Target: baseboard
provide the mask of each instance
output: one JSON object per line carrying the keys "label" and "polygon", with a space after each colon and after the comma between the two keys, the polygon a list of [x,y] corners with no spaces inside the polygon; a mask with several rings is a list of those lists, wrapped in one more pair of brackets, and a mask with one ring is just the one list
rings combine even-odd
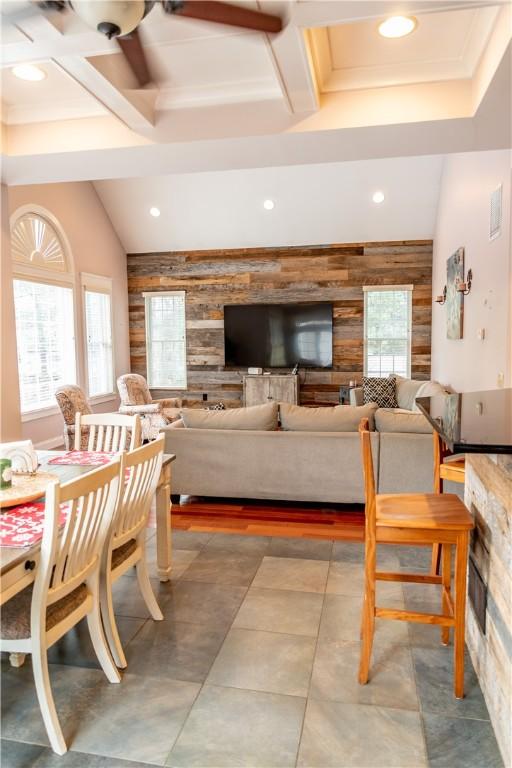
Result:
{"label": "baseboard", "polygon": [[35,448],[41,450],[51,450],[57,448],[64,448],[63,440],[63,436],[56,436],[35,444]]}

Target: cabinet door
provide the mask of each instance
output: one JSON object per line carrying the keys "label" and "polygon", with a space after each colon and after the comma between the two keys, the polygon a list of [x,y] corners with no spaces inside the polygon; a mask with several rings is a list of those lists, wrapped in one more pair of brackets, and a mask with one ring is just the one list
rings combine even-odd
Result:
{"label": "cabinet door", "polygon": [[270,399],[276,402],[284,402],[292,404],[297,404],[297,397],[296,376],[272,376],[270,384]]}
{"label": "cabinet door", "polygon": [[269,394],[269,377],[257,376],[248,376],[244,378],[244,405],[248,407],[250,406],[262,404],[268,402]]}

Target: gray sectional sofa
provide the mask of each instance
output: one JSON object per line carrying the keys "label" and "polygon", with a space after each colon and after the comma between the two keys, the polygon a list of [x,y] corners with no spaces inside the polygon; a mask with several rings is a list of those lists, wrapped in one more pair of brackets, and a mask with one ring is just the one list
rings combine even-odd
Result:
{"label": "gray sectional sofa", "polygon": [[375,476],[379,493],[432,492],[433,472],[432,428],[421,414],[403,409],[379,409],[374,403],[363,406],[339,406],[331,408],[306,408],[285,404],[279,406],[281,427],[278,426],[278,406],[274,403],[249,408],[214,411],[182,410],[182,419],[165,428],[165,451],[177,455],[172,470],[172,494],[236,498],[268,499],[313,502],[364,503],[364,498],[359,435],[357,431],[360,419],[365,415],[370,421]]}

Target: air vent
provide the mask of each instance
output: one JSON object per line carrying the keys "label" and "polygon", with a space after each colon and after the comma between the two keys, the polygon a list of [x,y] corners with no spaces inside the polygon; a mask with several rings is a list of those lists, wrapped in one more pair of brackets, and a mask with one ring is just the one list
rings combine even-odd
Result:
{"label": "air vent", "polygon": [[502,185],[501,185],[491,193],[490,218],[490,224],[489,239],[492,241],[501,235],[502,217]]}

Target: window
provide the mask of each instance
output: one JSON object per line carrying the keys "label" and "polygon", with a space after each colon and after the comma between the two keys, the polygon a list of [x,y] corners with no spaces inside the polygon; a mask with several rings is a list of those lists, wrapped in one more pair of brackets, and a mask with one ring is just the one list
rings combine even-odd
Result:
{"label": "window", "polygon": [[71,287],[44,283],[21,279],[13,279],[21,409],[22,413],[55,406],[54,390],[64,383],[76,383],[76,375],[73,302],[73,291]]}
{"label": "window", "polygon": [[84,290],[84,302],[88,392],[89,397],[95,397],[112,393],[114,388],[113,344],[112,333],[111,280],[82,273],[82,283]]}
{"label": "window", "polygon": [[377,377],[385,377],[392,373],[410,378],[411,360],[411,340],[412,286],[363,287],[364,295],[364,343],[365,347],[364,372],[366,376]]}
{"label": "window", "polygon": [[145,300],[146,334],[147,354],[147,373],[149,386],[154,388],[185,389],[187,385],[186,352],[186,340],[185,291],[180,291],[173,292],[143,293]]}

